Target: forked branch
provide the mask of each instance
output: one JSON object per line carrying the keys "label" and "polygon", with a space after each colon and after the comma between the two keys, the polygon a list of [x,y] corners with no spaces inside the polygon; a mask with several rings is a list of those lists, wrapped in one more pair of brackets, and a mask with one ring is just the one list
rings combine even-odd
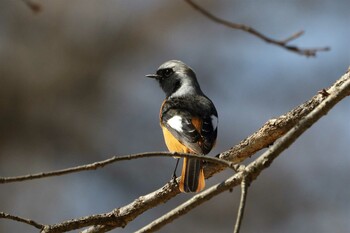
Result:
{"label": "forked branch", "polygon": [[300,31],[290,36],[283,40],[276,40],[269,37],[260,32],[252,27],[244,24],[240,24],[228,21],[217,16],[216,16],[205,9],[191,0],[183,0],[186,2],[193,8],[212,21],[230,28],[244,31],[257,37],[268,43],[281,47],[287,50],[307,57],[316,56],[316,53],[322,51],[327,51],[331,49],[329,47],[311,48],[301,48],[288,44],[292,41],[298,38],[304,34],[304,31]]}

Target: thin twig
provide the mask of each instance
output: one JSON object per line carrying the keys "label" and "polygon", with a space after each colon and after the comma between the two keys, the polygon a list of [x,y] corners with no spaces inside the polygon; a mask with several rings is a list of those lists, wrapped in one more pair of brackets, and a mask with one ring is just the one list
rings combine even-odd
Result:
{"label": "thin twig", "polygon": [[305,33],[302,31],[298,32],[287,38],[283,40],[276,40],[266,36],[255,29],[249,26],[244,24],[240,24],[228,21],[218,17],[214,15],[199,5],[195,3],[191,0],[183,0],[186,2],[192,7],[211,20],[215,22],[225,26],[231,28],[244,31],[253,35],[265,41],[265,42],[273,44],[279,46],[295,53],[309,57],[312,56],[316,56],[316,53],[320,51],[327,51],[331,49],[328,47],[314,48],[306,49],[302,49],[296,46],[288,45],[289,42],[298,38]]}
{"label": "thin twig", "polygon": [[9,219],[20,222],[28,224],[35,227],[35,228],[40,229],[40,230],[44,228],[44,225],[36,222],[37,221],[35,221],[28,219],[17,216],[2,212],[0,212],[0,218]]}
{"label": "thin twig", "polygon": [[234,233],[239,233],[243,218],[244,214],[245,204],[246,204],[246,200],[248,189],[249,184],[248,179],[245,173],[244,171],[241,183],[241,197],[237,214],[236,221],[234,228]]}
{"label": "thin twig", "polygon": [[293,40],[294,40],[302,36],[305,32],[303,30],[301,31],[300,31],[296,33],[295,33],[292,35],[281,41],[283,43],[281,44],[286,44]]}
{"label": "thin twig", "polygon": [[21,181],[37,179],[55,176],[57,176],[83,171],[94,170],[119,161],[129,160],[150,157],[188,157],[202,160],[213,163],[222,165],[226,167],[230,167],[231,169],[235,169],[234,163],[219,158],[206,156],[198,155],[183,153],[161,152],[148,152],[146,153],[141,153],[128,155],[118,156],[114,156],[108,159],[92,163],[64,169],[54,171],[37,173],[35,174],[30,174],[21,176],[7,177],[0,177],[0,183],[20,182]]}

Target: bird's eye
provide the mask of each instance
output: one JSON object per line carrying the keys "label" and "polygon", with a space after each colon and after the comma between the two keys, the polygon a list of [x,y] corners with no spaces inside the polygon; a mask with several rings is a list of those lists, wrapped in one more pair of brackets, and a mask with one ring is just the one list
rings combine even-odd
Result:
{"label": "bird's eye", "polygon": [[163,74],[165,77],[169,77],[173,72],[174,71],[170,68],[165,69],[163,70]]}

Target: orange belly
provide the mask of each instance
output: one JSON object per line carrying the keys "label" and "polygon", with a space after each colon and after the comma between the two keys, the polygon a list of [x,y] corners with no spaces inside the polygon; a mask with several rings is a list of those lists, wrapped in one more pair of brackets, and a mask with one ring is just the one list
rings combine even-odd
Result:
{"label": "orange belly", "polygon": [[[204,189],[205,185],[205,180],[203,168],[200,164],[200,167],[199,173],[194,172],[194,171],[189,169],[188,166],[189,163],[193,164],[193,159],[185,158],[184,159],[179,186],[180,192],[199,192]],[[161,125],[165,141],[167,147],[170,152],[187,153],[198,154],[185,146],[177,140],[165,126]],[[192,119],[192,123],[199,132],[202,126],[202,121],[197,118]],[[195,187],[192,185],[194,184],[188,181],[192,181],[197,180],[197,186]],[[201,140],[197,142],[200,144]],[[200,163],[202,162],[197,160]],[[191,189],[188,188],[191,187]]]}
{"label": "orange belly", "polygon": [[[165,142],[167,147],[170,152],[188,153],[192,153],[197,154],[196,152],[192,151],[177,140],[171,133],[167,128],[162,125],[161,126],[163,133]],[[201,119],[199,118],[194,117],[193,119],[192,117],[192,123],[193,125],[199,133],[201,131],[202,123]],[[201,140],[197,142],[200,144],[201,144]]]}
{"label": "orange belly", "polygon": [[170,152],[188,153],[190,153],[190,150],[176,139],[166,127],[162,126],[162,129],[164,137],[165,142],[167,147]]}

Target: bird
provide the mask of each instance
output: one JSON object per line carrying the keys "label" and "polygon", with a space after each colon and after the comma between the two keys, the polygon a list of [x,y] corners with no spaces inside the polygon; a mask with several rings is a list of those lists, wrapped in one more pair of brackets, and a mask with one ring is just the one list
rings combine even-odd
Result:
{"label": "bird", "polygon": [[[170,152],[181,153],[186,153],[198,155],[205,155],[209,153],[216,143],[218,122],[218,113],[212,101],[202,92],[195,73],[192,68],[181,61],[177,60],[170,60],[160,65],[155,74],[149,74],[145,76],[154,79],[158,82],[166,97],[161,106],[159,116],[160,124],[163,134],[166,146]],[[191,192],[199,192],[205,188],[205,180],[203,166],[203,161],[198,159],[185,157],[183,161],[179,190],[186,193]],[[174,173],[176,179],[175,174],[179,159],[178,158]]]}

